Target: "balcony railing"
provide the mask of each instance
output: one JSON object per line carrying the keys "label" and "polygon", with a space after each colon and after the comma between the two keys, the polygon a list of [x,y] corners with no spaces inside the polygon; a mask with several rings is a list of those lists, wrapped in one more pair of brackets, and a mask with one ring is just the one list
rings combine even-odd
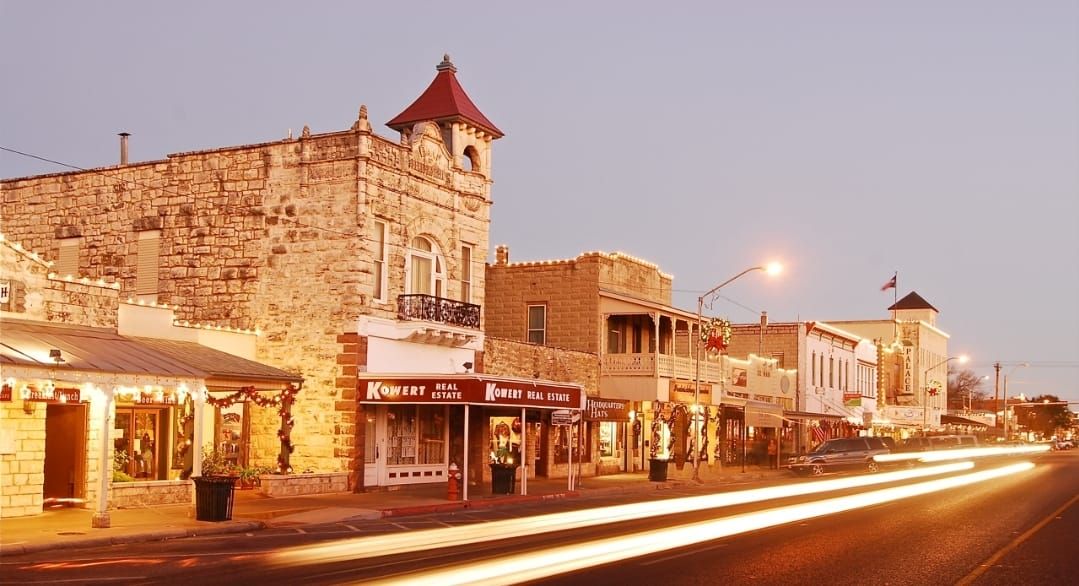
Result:
{"label": "balcony railing", "polygon": [[[604,354],[602,358],[602,374],[610,376],[656,376],[692,380],[696,374],[696,364],[692,358],[680,357],[662,354],[657,355],[640,353],[627,353],[623,354]],[[700,365],[700,375],[703,382],[719,383],[722,379],[722,369],[719,364],[708,361],[702,361]]]}
{"label": "balcony railing", "polygon": [[480,306],[459,301],[422,294],[411,294],[407,295],[399,295],[397,299],[397,319],[402,320],[416,320],[434,322],[474,329],[480,329]]}

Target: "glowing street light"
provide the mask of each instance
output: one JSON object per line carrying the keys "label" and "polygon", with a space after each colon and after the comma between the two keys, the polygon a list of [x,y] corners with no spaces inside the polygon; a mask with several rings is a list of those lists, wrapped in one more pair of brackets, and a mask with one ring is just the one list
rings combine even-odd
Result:
{"label": "glowing street light", "polygon": [[930,391],[928,378],[929,372],[953,360],[958,360],[960,364],[966,363],[969,357],[964,355],[950,357],[931,366],[925,369],[923,377],[923,399],[922,403],[923,411],[923,437],[927,435],[928,416]]}
{"label": "glowing street light", "polygon": [[702,330],[702,314],[704,302],[706,298],[710,299],[714,295],[718,293],[720,289],[748,273],[755,271],[763,271],[770,276],[776,276],[782,272],[782,265],[778,262],[773,261],[766,265],[750,267],[730,278],[698,297],[697,326],[697,340],[695,340],[695,361],[694,416],[694,440],[693,444],[694,452],[693,456],[694,466],[692,480],[700,481],[699,472],[701,443],[700,439],[700,362],[701,342],[699,338]]}

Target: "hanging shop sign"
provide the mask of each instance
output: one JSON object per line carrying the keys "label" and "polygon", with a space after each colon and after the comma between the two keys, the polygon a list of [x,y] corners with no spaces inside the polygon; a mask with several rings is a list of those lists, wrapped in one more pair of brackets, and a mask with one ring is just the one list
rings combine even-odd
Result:
{"label": "hanging shop sign", "polygon": [[586,420],[595,421],[605,421],[626,422],[630,421],[629,413],[631,412],[630,402],[626,400],[591,397],[588,397],[586,403],[584,414]]}
{"label": "hanging shop sign", "polygon": [[81,390],[77,388],[51,388],[35,389],[27,387],[22,390],[22,399],[28,401],[32,401],[58,403],[76,403],[81,401]]}
{"label": "hanging shop sign", "polygon": [[561,409],[581,409],[583,405],[582,390],[580,386],[544,381],[532,381],[472,376],[442,376],[424,377],[385,377],[369,376],[358,380],[360,403],[410,403],[473,404],[509,406],[522,406]]}

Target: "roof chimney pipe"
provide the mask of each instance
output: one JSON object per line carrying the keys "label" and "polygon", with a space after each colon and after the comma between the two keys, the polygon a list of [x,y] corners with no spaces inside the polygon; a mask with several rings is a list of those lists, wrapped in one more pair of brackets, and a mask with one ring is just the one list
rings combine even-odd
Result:
{"label": "roof chimney pipe", "polygon": [[122,132],[117,135],[120,137],[120,165],[128,165],[128,138],[131,134],[126,132]]}

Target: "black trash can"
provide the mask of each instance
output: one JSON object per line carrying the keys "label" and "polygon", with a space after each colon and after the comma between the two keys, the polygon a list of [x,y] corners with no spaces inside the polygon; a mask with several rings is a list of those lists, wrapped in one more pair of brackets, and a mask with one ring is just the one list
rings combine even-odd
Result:
{"label": "black trash can", "polygon": [[667,480],[668,462],[666,459],[653,458],[649,460],[649,480],[652,481],[663,482]]}
{"label": "black trash can", "polygon": [[196,519],[202,521],[231,521],[234,496],[234,488],[237,477],[227,476],[201,476],[192,478],[195,484],[196,510]]}
{"label": "black trash can", "polygon": [[515,476],[516,466],[503,464],[490,464],[492,479],[492,494],[513,494],[515,490]]}

